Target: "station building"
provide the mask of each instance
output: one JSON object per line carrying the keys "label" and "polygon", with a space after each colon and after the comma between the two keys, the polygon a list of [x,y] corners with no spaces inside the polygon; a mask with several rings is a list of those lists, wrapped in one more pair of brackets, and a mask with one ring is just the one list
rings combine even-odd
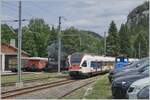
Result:
{"label": "station building", "polygon": [[[1,58],[0,61],[1,66],[0,64],[1,68],[0,66],[1,72],[10,71],[10,68],[13,67],[17,67],[17,54],[18,48],[15,47],[15,45],[6,43],[1,43],[1,50],[0,57]],[[22,50],[22,61],[24,59],[28,59],[29,55],[28,53]],[[22,63],[23,65],[23,62]]]}

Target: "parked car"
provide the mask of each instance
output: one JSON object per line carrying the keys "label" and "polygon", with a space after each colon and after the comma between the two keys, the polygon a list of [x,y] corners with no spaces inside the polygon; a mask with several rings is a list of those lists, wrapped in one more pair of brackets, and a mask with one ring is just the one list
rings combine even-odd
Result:
{"label": "parked car", "polygon": [[149,70],[146,70],[140,74],[134,75],[127,75],[126,77],[126,75],[115,79],[112,83],[111,89],[112,91],[112,95],[114,98],[123,99],[127,98],[127,94],[126,94],[128,89],[131,84],[137,80],[147,77],[149,77]]}
{"label": "parked car", "polygon": [[149,68],[148,62],[145,66],[145,64],[142,66],[138,68],[125,70],[126,71],[122,72],[116,74],[112,76],[112,81],[117,78],[120,77],[127,75],[136,75],[140,74]]}
{"label": "parked car", "polygon": [[108,78],[111,83],[112,81],[112,79],[113,75],[114,75],[120,72],[123,72],[130,69],[134,69],[140,67],[140,65],[141,65],[145,62],[149,60],[148,58],[144,58],[140,60],[131,64],[124,67],[120,70],[121,69],[114,69],[109,72]]}
{"label": "parked car", "polygon": [[145,99],[149,100],[149,91],[150,85],[148,85],[146,86],[138,92],[137,97],[139,99]]}
{"label": "parked car", "polygon": [[149,85],[149,77],[145,77],[147,78],[140,79],[132,83],[128,90],[127,91],[127,95],[129,99],[137,99],[137,96],[138,92],[146,86]]}

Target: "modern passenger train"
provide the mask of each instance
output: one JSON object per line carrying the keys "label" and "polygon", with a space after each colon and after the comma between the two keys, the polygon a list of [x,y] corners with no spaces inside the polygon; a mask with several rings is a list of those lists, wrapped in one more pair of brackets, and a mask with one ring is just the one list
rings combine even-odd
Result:
{"label": "modern passenger train", "polygon": [[[95,55],[86,53],[74,53],[71,55],[69,55],[67,59],[69,74],[72,77],[81,77],[81,76],[85,77],[89,77],[93,75],[98,74],[102,72],[107,72],[116,67],[115,66],[117,63],[117,67],[118,67],[122,60],[122,59],[118,57],[102,56]],[[138,61],[138,59],[130,58],[125,58],[124,56],[123,60],[123,64],[122,65],[128,64],[134,62],[134,61]],[[115,62],[118,61],[118,63]]]}
{"label": "modern passenger train", "polygon": [[99,56],[91,54],[81,53],[74,53],[71,55],[69,55],[68,60],[69,66],[68,71],[69,69],[69,75],[72,77],[89,77],[93,75],[98,74],[102,72],[106,72],[113,68],[114,60],[115,62],[115,57],[111,57]]}

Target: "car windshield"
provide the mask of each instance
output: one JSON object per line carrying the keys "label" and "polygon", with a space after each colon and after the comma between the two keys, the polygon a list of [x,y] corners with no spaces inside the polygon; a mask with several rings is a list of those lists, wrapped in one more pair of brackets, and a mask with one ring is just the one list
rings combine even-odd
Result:
{"label": "car windshield", "polygon": [[145,74],[149,75],[149,67],[146,68],[148,69],[146,69],[142,72],[140,73]]}
{"label": "car windshield", "polygon": [[142,67],[149,66],[149,61],[147,60],[145,61],[139,65],[138,69],[141,69]]}
{"label": "car windshield", "polygon": [[126,68],[138,67],[142,64],[148,61],[148,59],[144,58],[146,59],[142,59],[138,61],[133,63],[130,65],[126,66]]}
{"label": "car windshield", "polygon": [[138,63],[139,65],[139,62],[135,62],[131,64],[126,66],[126,68],[130,68],[136,66]]}

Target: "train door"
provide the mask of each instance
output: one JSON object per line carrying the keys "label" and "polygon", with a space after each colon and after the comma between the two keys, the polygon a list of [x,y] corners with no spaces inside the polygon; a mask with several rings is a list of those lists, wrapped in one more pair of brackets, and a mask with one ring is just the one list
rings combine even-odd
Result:
{"label": "train door", "polygon": [[91,67],[95,73],[96,70],[97,72],[98,66],[97,61],[91,61]]}
{"label": "train door", "polygon": [[97,63],[97,67],[98,71],[102,71],[102,67],[103,65],[101,61],[98,61]]}

